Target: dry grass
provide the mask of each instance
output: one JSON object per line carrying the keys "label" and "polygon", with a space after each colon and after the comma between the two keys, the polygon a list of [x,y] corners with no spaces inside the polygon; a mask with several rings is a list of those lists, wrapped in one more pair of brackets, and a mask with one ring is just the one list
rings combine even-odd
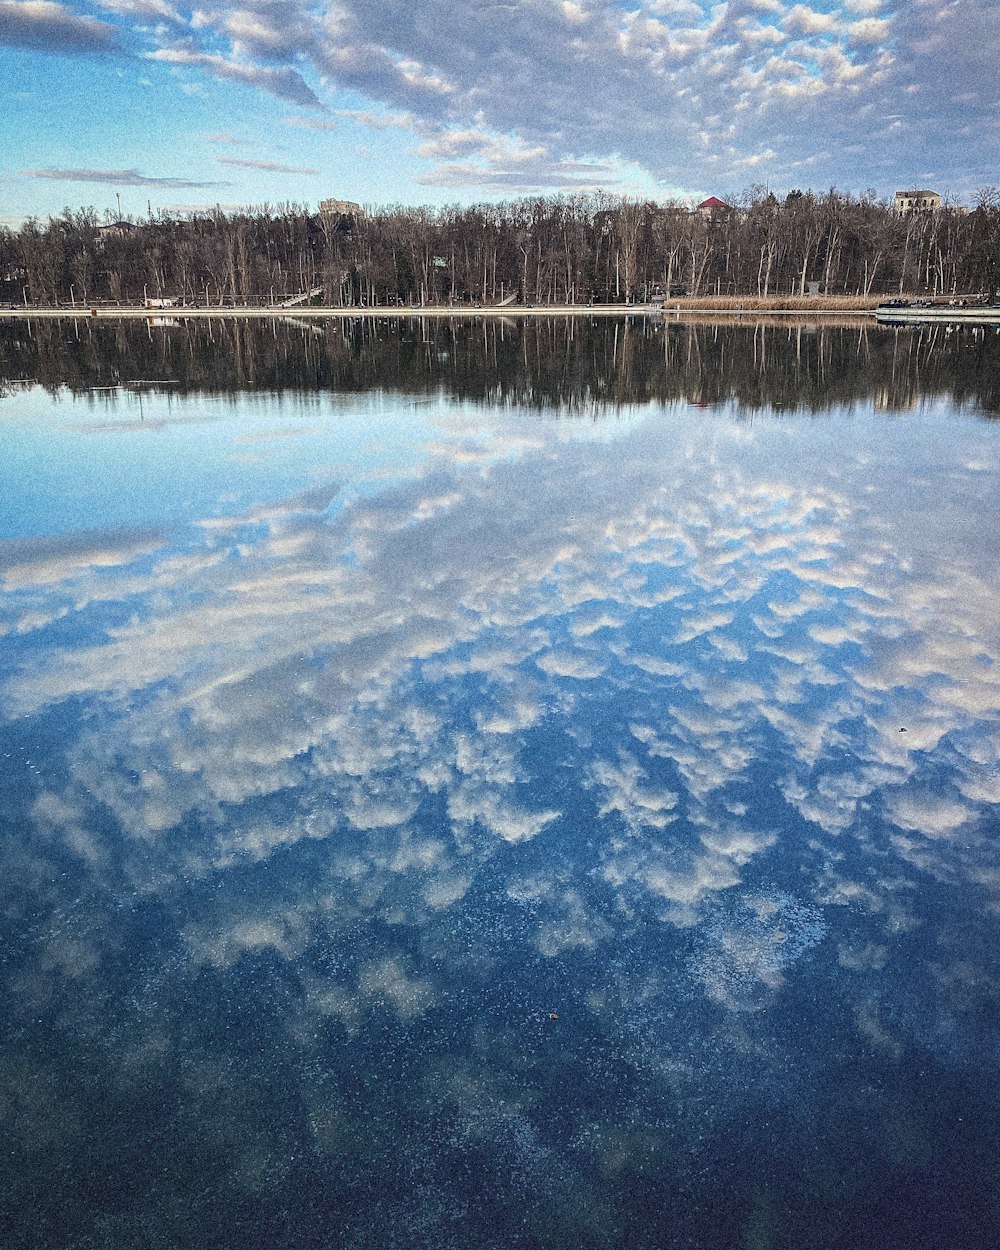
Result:
{"label": "dry grass", "polygon": [[861,296],[814,296],[778,295],[766,297],[747,295],[743,296],[709,296],[670,298],[664,299],[664,307],[669,310],[694,311],[698,310],[735,312],[740,311],[754,312],[779,311],[799,311],[806,313],[823,311],[838,312],[872,310],[887,297],[883,295]]}

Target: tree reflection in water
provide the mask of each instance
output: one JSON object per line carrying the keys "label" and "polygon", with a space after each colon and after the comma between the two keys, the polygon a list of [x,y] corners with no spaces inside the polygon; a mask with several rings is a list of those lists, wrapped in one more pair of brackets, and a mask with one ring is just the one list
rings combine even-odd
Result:
{"label": "tree reflection in water", "polygon": [[727,319],[613,318],[445,319],[385,317],[341,321],[241,320],[190,321],[178,327],[147,327],[143,323],[81,320],[0,322],[0,379],[78,390],[166,380],[180,392],[222,393],[247,390],[358,393],[377,388],[426,395],[445,394],[462,401],[556,408],[585,416],[623,405],[680,399],[712,405],[736,401],[747,411],[777,408],[817,411],[869,399],[886,410],[903,410],[936,395],[975,405],[986,414],[1000,414],[1000,335],[992,328],[931,326],[902,331],[875,326],[866,320],[807,322],[797,319],[759,318],[745,325]]}

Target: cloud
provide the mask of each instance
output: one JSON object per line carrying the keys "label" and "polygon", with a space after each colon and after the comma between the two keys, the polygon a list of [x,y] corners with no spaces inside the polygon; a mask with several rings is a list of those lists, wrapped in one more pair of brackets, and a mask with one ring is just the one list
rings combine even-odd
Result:
{"label": "cloud", "polygon": [[517,191],[549,188],[582,190],[596,188],[617,181],[608,166],[555,161],[548,165],[531,165],[525,164],[502,167],[459,162],[443,163],[426,173],[417,175],[414,180],[423,185],[455,188],[472,187],[494,187]]}
{"label": "cloud", "polygon": [[315,168],[292,166],[274,162],[226,157],[215,157],[216,162],[231,167],[253,169],[271,172],[294,174],[314,174],[318,172]]}
{"label": "cloud", "polygon": [[407,129],[413,128],[417,120],[409,113],[377,113],[370,110],[348,109],[339,109],[335,111],[338,116],[376,130]]}
{"label": "cloud", "polygon": [[111,568],[130,563],[137,555],[153,551],[163,544],[165,536],[159,529],[132,529],[123,528],[73,532],[69,534],[0,540],[0,578],[5,589],[10,590],[51,585],[78,577],[99,568]]}
{"label": "cloud", "polygon": [[942,795],[927,791],[913,790],[890,796],[886,807],[893,822],[903,829],[918,832],[929,838],[947,837],[972,818],[973,810],[968,805]]}
{"label": "cloud", "polygon": [[536,659],[537,666],[550,675],[573,678],[583,680],[592,679],[600,676],[604,670],[604,663],[597,657],[588,653],[559,650],[548,652]]}
{"label": "cloud", "polygon": [[145,21],[167,22],[183,26],[184,20],[177,8],[163,0],[95,0],[99,7],[109,12],[122,16],[134,16]]}
{"label": "cloud", "polygon": [[21,171],[28,176],[46,180],[96,183],[124,187],[158,187],[184,189],[204,188],[230,185],[222,181],[205,181],[147,176],[134,169],[107,170],[84,168],[47,168]]}
{"label": "cloud", "polygon": [[679,795],[665,786],[654,784],[636,758],[627,752],[620,751],[617,764],[607,760],[597,760],[591,769],[590,783],[603,796],[598,810],[601,817],[613,812],[620,816],[627,828],[634,832],[647,828],[663,829],[677,818],[674,814]]}
{"label": "cloud", "polygon": [[361,969],[357,987],[364,997],[391,1006],[404,1020],[422,1015],[431,1007],[435,998],[434,987],[429,980],[409,975],[401,957],[389,957],[366,965]]}
{"label": "cloud", "polygon": [[734,166],[744,168],[752,168],[773,161],[777,155],[776,151],[772,148],[766,148],[765,150],[734,160]]}
{"label": "cloud", "polygon": [[66,6],[50,0],[0,0],[0,45],[64,54],[86,54],[119,50],[118,34],[113,26],[90,17],[77,15]]}
{"label": "cloud", "polygon": [[[337,4],[290,0],[281,7],[250,1],[176,8],[167,0],[102,0],[125,36],[147,48],[147,56],[314,108],[348,91],[363,103],[337,114],[365,126],[412,131],[429,166],[417,175],[422,185],[520,190],[620,185],[627,170],[671,185],[742,179],[748,170],[765,166],[773,184],[798,184],[804,161],[817,184],[852,187],[908,179],[911,168],[935,168],[946,181],[971,189],[987,181],[998,152],[992,113],[991,49],[1000,37],[1000,16],[991,0],[968,0],[960,6],[934,1],[887,10],[875,0],[853,0],[841,9],[813,3],[712,6],[642,0],[624,10],[616,4],[501,4],[489,8],[432,0],[418,8],[347,0]],[[8,41],[87,52],[114,44],[117,29],[47,0],[2,0]],[[871,115],[883,113],[888,98],[902,114],[902,124],[877,155],[870,150]],[[952,136],[965,126],[982,136],[975,155],[959,154]],[[483,147],[462,151],[457,136],[481,135]],[[964,100],[955,102],[954,82],[962,82]]]}
{"label": "cloud", "polygon": [[[433,0],[417,9],[352,0],[337,5],[289,0],[280,9],[255,1],[176,8],[167,0],[102,0],[119,25],[110,27],[48,0],[3,0],[9,40],[87,51],[115,42],[117,29],[152,58],[313,108],[349,92],[362,104],[336,114],[372,128],[408,130],[429,165],[416,177],[422,185],[513,190],[621,185],[630,173],[668,185],[744,179],[748,169],[765,168],[778,186],[800,184],[804,160],[816,185],[863,186],[909,179],[910,168],[934,168],[953,189],[987,182],[999,151],[991,117],[991,47],[1000,35],[1000,15],[990,0],[967,0],[960,6],[934,0],[889,11],[876,0],[852,0],[841,9],[807,2],[705,6],[642,0],[624,10],[612,3],[491,5],[486,20],[480,6]],[[885,99],[902,102],[904,132],[891,137],[891,149],[873,159],[869,144],[871,111],[885,112]],[[470,130],[510,152],[443,150]],[[959,128],[972,128],[982,138],[973,156],[952,138]],[[516,151],[545,153],[541,160],[516,159]],[[964,84],[964,103],[954,100],[956,80]]]}
{"label": "cloud", "polygon": [[160,48],[147,54],[150,59],[165,63],[198,68],[217,78],[260,90],[277,98],[300,104],[322,107],[318,98],[296,69],[287,66],[279,67],[248,64],[228,59],[218,54],[182,48]]}
{"label": "cloud", "polygon": [[677,644],[688,642],[712,631],[730,625],[734,618],[733,611],[724,609],[709,611],[691,618],[683,619],[674,641]]}
{"label": "cloud", "polygon": [[535,811],[519,806],[494,789],[461,783],[450,791],[448,803],[448,815],[460,825],[477,823],[504,842],[517,843],[533,839],[546,827],[562,815],[558,809]]}
{"label": "cloud", "polygon": [[548,187],[583,188],[615,181],[619,172],[607,163],[570,161],[561,159],[544,144],[529,145],[515,137],[495,135],[476,128],[458,130],[446,128],[432,131],[416,149],[419,156],[436,159],[439,163],[428,172],[418,175],[416,180],[427,185],[454,186],[478,186],[501,185],[516,189]]}
{"label": "cloud", "polygon": [[778,891],[747,895],[718,910],[701,932],[699,947],[692,960],[692,970],[702,983],[707,994],[712,1000],[733,1011],[756,1011],[766,1007],[775,992],[781,989],[794,965],[813,947],[823,940],[827,930],[822,914],[818,908]]}
{"label": "cloud", "polygon": [[295,116],[285,117],[285,123],[290,126],[321,131],[333,131],[338,129],[338,123],[322,118]]}
{"label": "cloud", "polygon": [[613,936],[614,931],[600,914],[589,910],[577,890],[571,889],[564,892],[558,900],[558,913],[551,919],[543,922],[539,927],[537,937],[538,949],[544,958],[562,957],[567,951],[579,949],[590,950]]}
{"label": "cloud", "polygon": [[[471,444],[464,432],[435,440],[426,472],[334,506],[336,487],[326,486],[205,521],[190,552],[139,560],[157,536],[93,535],[0,554],[10,589],[54,588],[52,601],[31,600],[9,625],[41,628],[110,590],[100,569],[134,561],[120,592],[151,605],[89,643],[70,642],[9,677],[4,692],[14,710],[28,712],[76,695],[115,700],[146,691],[124,728],[147,759],[146,777],[175,778],[171,784],[130,786],[82,763],[76,773],[136,837],[155,840],[193,810],[207,813],[324,779],[325,809],[282,822],[251,821],[239,836],[206,851],[209,862],[332,832],[405,831],[420,821],[422,794],[432,795],[457,839],[529,843],[570,811],[554,787],[531,793],[537,770],[532,744],[557,715],[607,700],[629,749],[610,754],[581,744],[569,762],[588,779],[593,810],[620,836],[677,838],[645,864],[624,845],[606,862],[608,884],[655,895],[679,922],[712,893],[739,881],[743,865],[772,846],[772,822],[736,819],[732,800],[751,777],[770,775],[777,804],[832,838],[853,827],[874,796],[913,784],[923,794],[919,758],[995,714],[1000,698],[982,622],[990,620],[990,597],[968,569],[950,566],[946,592],[919,576],[906,552],[887,552],[879,506],[891,493],[865,495],[863,468],[796,463],[785,478],[699,468],[689,459],[698,438],[689,432],[665,443],[648,425],[619,433],[613,457],[586,440],[554,444],[534,424]],[[955,763],[957,798],[946,808],[885,800],[899,831],[912,830],[922,805],[943,832],[995,791],[987,774],[997,751],[983,746]],[[468,725],[448,730],[433,700],[422,703],[416,676],[432,691],[474,683],[483,696]],[[583,511],[573,486],[585,474],[596,484]],[[928,687],[933,701],[907,704],[900,692]],[[780,642],[754,627],[769,618],[780,623]],[[850,500],[842,484],[848,471],[861,476]],[[652,568],[666,569],[664,585],[648,583]]]}
{"label": "cloud", "polygon": [[850,42],[855,43],[878,44],[885,40],[889,32],[890,19],[864,18],[847,26],[847,32]]}

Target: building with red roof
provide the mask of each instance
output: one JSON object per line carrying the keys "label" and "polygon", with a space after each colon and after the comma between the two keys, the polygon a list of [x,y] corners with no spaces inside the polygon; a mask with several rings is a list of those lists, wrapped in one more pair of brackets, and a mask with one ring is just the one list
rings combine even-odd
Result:
{"label": "building with red roof", "polygon": [[707,217],[712,217],[724,215],[732,211],[732,207],[722,200],[715,196],[711,196],[696,206],[696,211]]}

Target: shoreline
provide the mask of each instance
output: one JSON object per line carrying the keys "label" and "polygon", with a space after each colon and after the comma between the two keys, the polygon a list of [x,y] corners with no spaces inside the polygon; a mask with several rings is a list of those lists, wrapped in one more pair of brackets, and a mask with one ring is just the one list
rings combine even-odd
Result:
{"label": "shoreline", "polygon": [[68,319],[92,322],[105,320],[146,320],[162,326],[194,319],[285,319],[296,320],[333,319],[338,320],[383,318],[416,319],[428,317],[446,319],[568,317],[658,317],[673,319],[684,317],[722,316],[738,318],[791,317],[809,320],[819,317],[874,318],[875,307],[850,308],[818,306],[814,308],[715,307],[698,300],[700,306],[668,305],[559,305],[532,307],[516,306],[484,306],[479,308],[436,306],[417,308],[385,305],[368,308],[348,307],[278,308],[274,307],[199,307],[151,309],[137,306],[89,309],[44,308],[0,309],[0,318],[7,320]]}

